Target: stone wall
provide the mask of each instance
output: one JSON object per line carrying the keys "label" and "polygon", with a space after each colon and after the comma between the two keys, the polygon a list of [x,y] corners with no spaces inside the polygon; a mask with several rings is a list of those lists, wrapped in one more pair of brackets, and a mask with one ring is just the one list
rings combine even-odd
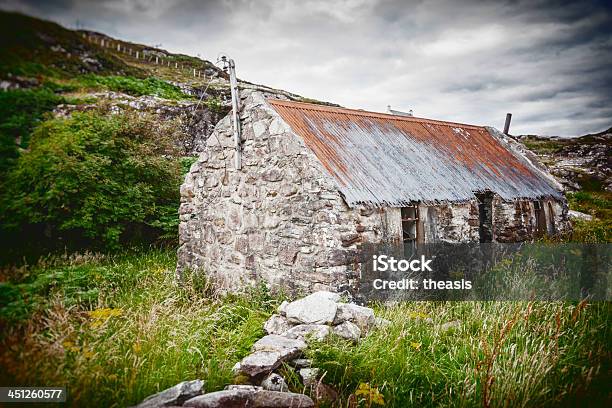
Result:
{"label": "stone wall", "polygon": [[263,280],[272,286],[293,292],[328,289],[337,290],[352,279],[354,265],[347,265],[347,260],[360,242],[367,241],[377,242],[390,237],[399,237],[401,232],[399,209],[350,209],[341,197],[336,186],[314,155],[266,103],[262,93],[243,91],[241,122],[243,131],[242,170],[236,171],[233,165],[233,141],[231,124],[228,116],[219,122],[207,143],[206,149],[192,166],[181,188],[181,195],[178,261],[177,271],[180,275],[186,270],[204,270],[221,288],[234,289]]}

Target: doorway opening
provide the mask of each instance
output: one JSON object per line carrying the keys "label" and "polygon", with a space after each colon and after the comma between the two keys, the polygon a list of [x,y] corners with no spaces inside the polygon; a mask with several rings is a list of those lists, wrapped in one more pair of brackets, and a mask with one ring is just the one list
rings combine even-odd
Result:
{"label": "doorway opening", "polygon": [[493,192],[485,192],[476,194],[478,200],[479,222],[479,243],[488,243],[493,242],[493,207],[492,203],[493,199]]}

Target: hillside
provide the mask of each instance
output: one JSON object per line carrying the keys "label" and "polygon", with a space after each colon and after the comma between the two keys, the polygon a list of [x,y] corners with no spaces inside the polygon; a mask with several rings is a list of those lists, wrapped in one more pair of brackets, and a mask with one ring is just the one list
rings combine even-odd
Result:
{"label": "hillside", "polygon": [[[211,133],[216,122],[228,112],[231,106],[227,73],[209,61],[145,45],[119,40],[98,32],[69,30],[57,24],[16,13],[0,12],[0,89],[7,91],[30,91],[36,95],[36,106],[21,106],[29,113],[36,111],[28,121],[36,122],[44,112],[58,104],[61,117],[74,110],[87,110],[94,106],[109,102],[113,105],[139,110],[159,111],[161,120],[182,115],[187,127],[186,154],[196,154],[198,145]],[[3,126],[2,145],[6,151],[15,143],[21,149],[27,148],[29,138],[28,131],[22,127],[14,128]],[[300,100],[298,95],[253,84],[240,80],[240,86],[244,88],[257,88]],[[3,105],[13,105],[16,98],[23,105],[23,93],[3,95]],[[1,106],[4,118],[11,116],[10,107]],[[41,112],[40,93],[46,101]],[[8,155],[16,158],[16,152]]]}
{"label": "hillside", "polygon": [[612,127],[599,133],[586,135],[573,138],[546,137],[534,135],[522,135],[516,137],[528,148],[534,152],[566,189],[566,191],[589,190],[605,190],[612,193],[612,165],[610,161],[612,156]]}

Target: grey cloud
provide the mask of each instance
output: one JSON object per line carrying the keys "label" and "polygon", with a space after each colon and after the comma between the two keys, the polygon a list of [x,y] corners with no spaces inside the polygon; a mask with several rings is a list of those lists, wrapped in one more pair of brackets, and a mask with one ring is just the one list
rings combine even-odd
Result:
{"label": "grey cloud", "polygon": [[219,51],[229,52],[237,62],[238,73],[244,79],[357,108],[383,111],[388,103],[401,110],[414,109],[417,115],[463,122],[502,126],[506,111],[514,112],[513,129],[515,133],[544,133],[569,136],[598,131],[611,126],[612,86],[612,10],[604,1],[580,2],[551,0],[498,2],[427,0],[410,2],[390,0],[295,1],[273,0],[261,1],[247,0],[201,1],[192,0],[28,1],[0,0],[0,8],[17,10],[70,25],[77,19],[91,28],[130,40],[162,45],[171,51],[198,55],[214,61]]}

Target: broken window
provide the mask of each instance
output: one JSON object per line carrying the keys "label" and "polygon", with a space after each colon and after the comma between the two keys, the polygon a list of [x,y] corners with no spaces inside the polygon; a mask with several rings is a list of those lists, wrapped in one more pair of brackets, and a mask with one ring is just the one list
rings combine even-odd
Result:
{"label": "broken window", "polygon": [[401,210],[402,235],[402,239],[404,243],[409,243],[414,244],[417,240],[417,234],[418,212],[418,208],[415,204],[414,206],[402,207]]}

